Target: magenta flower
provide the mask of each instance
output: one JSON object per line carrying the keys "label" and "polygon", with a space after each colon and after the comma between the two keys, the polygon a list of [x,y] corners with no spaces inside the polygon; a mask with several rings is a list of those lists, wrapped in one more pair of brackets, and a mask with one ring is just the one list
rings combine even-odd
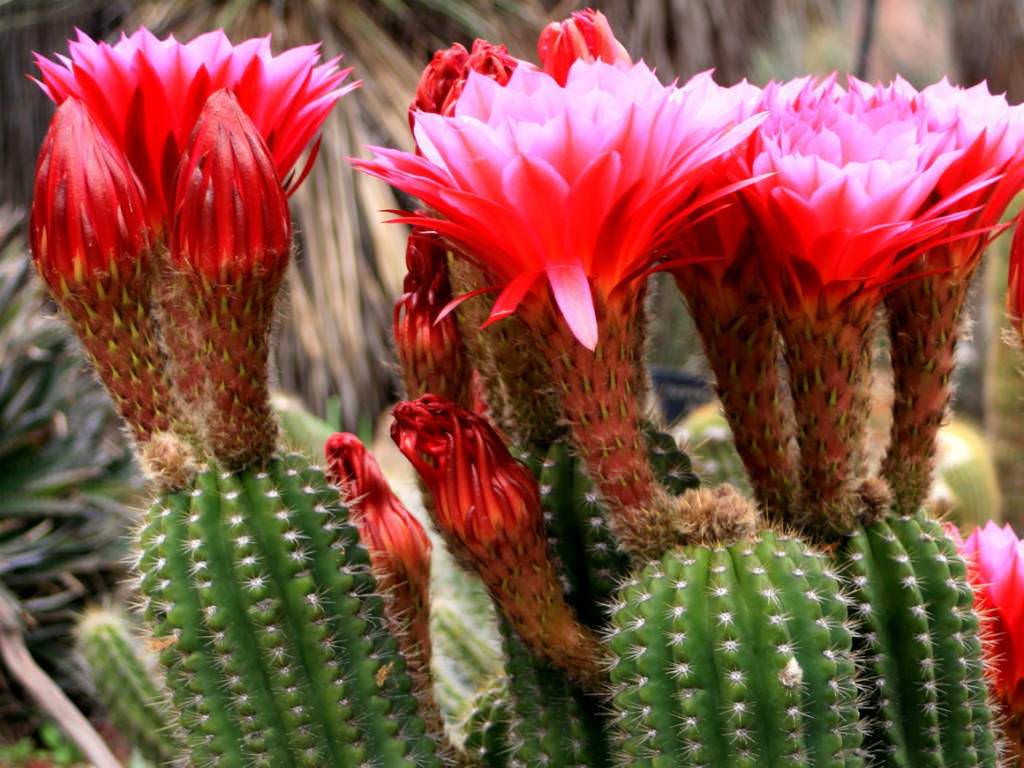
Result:
{"label": "magenta flower", "polygon": [[279,179],[286,180],[336,101],[360,83],[342,84],[351,70],[339,69],[337,57],[321,64],[318,45],[297,47],[275,55],[271,52],[269,36],[247,40],[233,46],[221,30],[204,34],[185,44],[170,36],[162,40],[143,28],[112,45],[95,41],[79,30],[77,40],[69,43],[69,56],[57,55],[57,62],[35,55],[42,79],[39,85],[58,104],[71,95],[81,100],[125,153],[146,190],[153,223],[159,227],[167,218],[178,162],[207,98],[219,89],[231,90],[269,147]]}

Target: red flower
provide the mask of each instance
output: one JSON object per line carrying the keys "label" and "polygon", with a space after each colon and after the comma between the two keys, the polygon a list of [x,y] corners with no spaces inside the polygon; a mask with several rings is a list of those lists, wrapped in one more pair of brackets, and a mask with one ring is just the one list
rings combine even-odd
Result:
{"label": "red flower", "polygon": [[452,297],[447,268],[447,249],[436,234],[415,229],[409,236],[406,257],[408,272],[404,280],[404,292],[395,305],[393,319],[394,334],[399,361],[403,372],[407,396],[413,398],[428,393],[437,394],[458,403],[467,403],[471,393],[471,376],[455,316],[450,314],[438,320],[439,314]]}
{"label": "red flower", "polygon": [[496,45],[478,38],[473,44],[471,53],[460,44],[455,42],[450,48],[436,51],[431,61],[423,71],[409,113],[410,128],[414,127],[416,111],[446,115],[455,114],[455,104],[462,92],[470,72],[476,72],[492,79],[500,85],[505,85],[515,69],[521,62],[510,55],[504,45]]}
{"label": "red flower", "polygon": [[166,219],[173,195],[174,174],[195,123],[208,97],[219,89],[231,89],[269,147],[278,176],[285,180],[337,100],[359,83],[342,84],[350,70],[339,70],[337,58],[319,64],[319,46],[296,47],[273,56],[269,36],[232,45],[221,30],[204,34],[187,43],[180,43],[171,36],[161,41],[143,27],[131,36],[123,36],[114,46],[94,41],[79,30],[76,42],[69,42],[69,57],[59,56],[56,63],[36,54],[44,91],[59,104],[71,95],[81,100],[124,152],[146,189],[152,224],[157,227]]}
{"label": "red flower", "polygon": [[81,339],[100,376],[138,440],[145,443],[153,433],[170,429],[174,406],[163,370],[150,313],[150,286],[153,273],[153,257],[145,215],[145,194],[123,155],[78,99],[67,99],[56,111],[38,157],[30,225],[31,250],[39,272]]}
{"label": "red flower", "polygon": [[433,498],[432,512],[435,523],[457,557],[480,576],[505,615],[532,650],[567,670],[578,681],[590,687],[599,679],[601,651],[598,640],[577,622],[563,596],[560,580],[549,557],[538,486],[528,468],[516,461],[486,420],[437,397],[429,394],[415,401],[396,404],[391,436],[418,472]]}
{"label": "red flower", "polygon": [[1024,342],[1024,230],[1018,218],[1014,233],[1011,250],[1009,276],[1009,288],[1007,298],[1007,308],[1022,342]]}
{"label": "red flower", "polygon": [[987,649],[994,672],[993,687],[996,694],[1018,718],[1024,716],[1024,541],[1019,540],[1009,525],[1001,527],[990,521],[984,527],[976,529],[966,542],[961,542],[961,552],[968,561],[971,582],[975,588],[976,605],[987,619],[982,624],[991,643]]}
{"label": "red flower", "polygon": [[266,144],[230,92],[222,89],[209,98],[200,114],[177,175],[171,248],[172,258],[177,266],[188,265],[209,282],[228,284],[240,278],[263,278],[269,283],[280,280],[289,254],[291,242],[291,222],[287,203]]}
{"label": "red flower", "polygon": [[632,66],[632,61],[628,52],[616,39],[606,17],[601,12],[588,8],[573,13],[568,20],[548,24],[541,33],[537,45],[538,58],[544,71],[564,86],[571,66],[577,60],[592,62],[597,60],[626,67]]}

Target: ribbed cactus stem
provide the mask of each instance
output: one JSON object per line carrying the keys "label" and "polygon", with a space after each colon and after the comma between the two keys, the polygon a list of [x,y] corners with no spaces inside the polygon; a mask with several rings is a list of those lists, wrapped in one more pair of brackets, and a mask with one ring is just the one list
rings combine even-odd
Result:
{"label": "ribbed cactus stem", "polygon": [[214,466],[200,473],[191,489],[160,497],[151,508],[141,535],[141,593],[175,704],[188,738],[188,753],[191,764],[227,766],[307,766],[372,764],[399,767],[438,765],[432,741],[418,716],[404,662],[383,627],[383,608],[369,570],[368,555],[323,474],[297,455],[270,460],[265,471],[225,472]]}
{"label": "ribbed cactus stem", "polygon": [[801,505],[789,521],[822,536],[841,537],[853,530],[863,509],[858,496],[858,473],[861,463],[869,405],[871,368],[872,310],[869,303],[852,301],[846,310],[812,321],[801,316],[791,319],[779,319],[778,324],[784,343],[797,430]]}
{"label": "ribbed cactus stem", "polygon": [[668,553],[625,583],[615,602],[609,644],[616,657],[612,672],[619,750],[631,768],[667,766],[721,766],[754,768],[863,765],[851,631],[839,578],[823,555],[794,538],[766,531],[753,540],[722,547],[684,547]]}
{"label": "ribbed cactus stem", "polygon": [[729,271],[720,282],[703,277],[698,267],[690,267],[675,278],[685,296],[693,320],[702,340],[705,354],[715,376],[716,390],[733,434],[736,448],[747,470],[755,497],[765,518],[782,521],[794,507],[798,489],[795,457],[792,452],[795,429],[788,403],[783,401],[778,364],[781,354],[781,345],[770,305],[762,293]]}
{"label": "ribbed cactus stem", "polygon": [[85,613],[76,629],[76,648],[85,662],[99,698],[116,729],[135,746],[146,759],[157,765],[167,765],[179,759],[184,749],[181,734],[175,726],[169,703],[169,694],[156,676],[155,660],[137,637],[127,618],[118,610],[94,608]]}
{"label": "ribbed cactus stem", "polygon": [[890,516],[858,531],[845,546],[846,574],[854,588],[854,613],[861,621],[870,696],[864,704],[864,720],[872,726],[873,747],[889,765],[907,766],[992,767],[998,765],[993,716],[988,701],[977,616],[965,564],[940,526],[920,512],[914,515]]}
{"label": "ribbed cactus stem", "polygon": [[893,421],[889,446],[881,470],[893,493],[894,509],[897,513],[914,514],[926,499],[930,488],[935,462],[937,434],[945,418],[951,395],[951,380],[955,365],[955,352],[960,329],[961,311],[970,283],[970,274],[962,276],[934,275],[908,281],[886,296],[885,305],[888,312],[894,390]]}

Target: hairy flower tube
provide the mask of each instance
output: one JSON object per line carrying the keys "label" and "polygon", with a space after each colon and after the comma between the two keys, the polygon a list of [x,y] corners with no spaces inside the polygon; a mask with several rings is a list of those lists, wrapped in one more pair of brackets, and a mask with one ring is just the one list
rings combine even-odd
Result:
{"label": "hairy flower tube", "polygon": [[199,355],[181,362],[177,368],[187,375],[198,367],[202,369],[211,407],[203,423],[206,440],[219,460],[229,467],[240,467],[267,459],[276,447],[277,428],[270,408],[267,375],[269,336],[275,298],[283,278],[291,246],[291,223],[287,203],[267,146],[230,91],[219,91],[209,98],[197,122],[177,176],[174,225],[170,245],[171,263],[184,279],[181,298],[186,319],[181,334],[195,333],[195,344],[172,344],[172,354]]}
{"label": "hairy flower tube", "polygon": [[770,112],[749,152],[752,174],[772,174],[742,193],[754,216],[759,239],[761,273],[784,344],[797,427],[803,507],[794,513],[799,522],[822,533],[848,531],[862,511],[855,482],[860,462],[868,400],[872,320],[884,293],[903,272],[916,245],[940,232],[949,219],[926,205],[941,178],[960,154],[942,133],[927,133],[923,114],[907,111],[895,89],[868,97],[860,88],[845,89],[830,79],[823,82],[805,79],[765,88],[764,105]]}
{"label": "hairy flower tube", "polygon": [[268,145],[278,177],[286,180],[337,100],[359,84],[344,82],[351,70],[339,68],[337,57],[321,64],[318,45],[292,48],[275,55],[271,52],[270,37],[255,38],[233,45],[221,31],[206,33],[182,44],[172,36],[160,40],[144,27],[112,45],[95,41],[79,30],[75,41],[69,42],[69,56],[57,55],[57,62],[36,55],[43,90],[58,104],[70,96],[80,99],[126,155],[146,190],[150,220],[157,232],[163,231],[173,203],[174,179],[179,161],[206,100],[219,89],[231,90]]}
{"label": "hairy flower tube", "polygon": [[538,39],[537,54],[543,70],[561,84],[566,82],[570,68],[577,59],[592,62],[597,60],[626,67],[632,66],[632,59],[622,44],[616,38],[605,14],[590,8],[572,13],[569,18],[561,22],[551,22],[542,31]]}
{"label": "hairy flower tube", "polygon": [[422,703],[426,705],[435,726],[442,727],[433,697],[430,668],[431,649],[430,632],[430,599],[431,543],[421,525],[391,490],[377,462],[355,435],[348,433],[334,433],[327,441],[324,448],[330,482],[339,488],[360,531],[360,538],[369,551],[373,573],[385,597],[391,631],[398,638]]}
{"label": "hairy flower tube", "polygon": [[538,363],[545,365],[577,444],[609,505],[626,547],[662,546],[671,541],[671,512],[665,508],[643,450],[639,409],[646,385],[642,362],[642,278],[656,250],[678,226],[713,160],[745,141],[759,117],[735,124],[741,94],[718,86],[705,73],[680,88],[664,87],[643,63],[626,70],[605,63],[576,61],[564,87],[544,73],[518,67],[505,87],[472,72],[452,117],[417,113],[415,131],[422,156],[377,147],[373,161],[355,161],[356,166],[423,200],[434,213],[413,215],[402,219],[440,232],[482,272],[485,285],[498,291],[489,322],[517,314],[533,333]]}
{"label": "hairy flower tube", "polygon": [[508,620],[531,650],[562,668],[583,687],[591,690],[600,685],[603,653],[598,639],[576,619],[564,596],[556,568],[549,557],[538,485],[530,471],[514,459],[487,420],[435,396],[427,395],[415,401],[396,404],[391,436],[418,472],[431,496],[433,520],[459,561],[478,574]]}
{"label": "hairy flower tube", "polygon": [[1007,309],[1019,338],[1024,344],[1024,230],[1018,221],[1014,232],[1011,250],[1009,274],[1008,280]]}
{"label": "hairy flower tube", "polygon": [[151,235],[145,219],[145,194],[123,155],[78,99],[67,99],[57,110],[45,138],[37,162],[30,227],[32,254],[39,272],[82,341],[98,373],[139,443],[146,443],[154,433],[169,430],[175,417],[168,382],[163,372],[150,305],[150,285],[155,272]]}
{"label": "hairy flower tube", "polygon": [[909,107],[924,115],[926,131],[942,135],[961,152],[940,178],[926,205],[944,205],[949,213],[968,213],[950,222],[943,236],[908,266],[902,279],[884,298],[888,312],[895,391],[892,434],[881,472],[893,490],[895,509],[911,513],[926,499],[934,466],[937,432],[945,417],[951,394],[951,382],[963,307],[971,280],[989,242],[1002,230],[998,222],[1016,193],[1024,186],[1024,106],[1009,107],[1004,95],[992,96],[984,83],[967,89],[952,86],[945,79],[917,93],[904,82],[895,83]]}

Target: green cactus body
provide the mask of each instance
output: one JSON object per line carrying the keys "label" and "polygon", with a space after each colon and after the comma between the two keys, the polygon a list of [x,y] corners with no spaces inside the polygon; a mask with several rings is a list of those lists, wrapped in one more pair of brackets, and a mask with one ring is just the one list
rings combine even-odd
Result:
{"label": "green cactus body", "polygon": [[472,706],[458,729],[463,736],[463,751],[471,764],[491,768],[504,768],[508,765],[510,749],[508,740],[509,708],[508,680],[503,675],[481,689],[473,699]]}
{"label": "green cactus body", "polygon": [[862,626],[870,695],[865,704],[865,718],[872,723],[872,751],[878,754],[881,765],[905,767],[976,767],[998,765],[992,712],[988,703],[977,617],[964,562],[938,523],[921,513],[914,516],[889,517],[855,533],[842,553]]}
{"label": "green cactus body", "polygon": [[798,539],[764,531],[756,540],[720,547],[688,547],[672,551],[625,583],[615,605],[608,644],[614,656],[612,676],[621,765],[635,767],[706,766],[710,768],[754,768],[863,765],[851,634],[838,576],[827,567],[829,562]]}
{"label": "green cactus body", "polygon": [[503,662],[499,639],[489,631],[490,627],[484,626],[480,612],[467,611],[471,606],[461,605],[449,598],[440,598],[431,601],[431,635],[433,650],[431,657],[435,696],[447,720],[452,723],[462,720],[473,706],[479,691],[491,680],[503,674]]}
{"label": "green cactus body", "polygon": [[729,423],[722,411],[719,403],[713,402],[702,406],[693,411],[681,425],[681,436],[692,455],[696,472],[706,484],[730,483],[745,495],[752,496],[749,477],[735,445]]}
{"label": "green cactus body", "polygon": [[175,707],[187,735],[190,765],[245,766],[417,766],[438,765],[432,741],[417,714],[409,680],[393,639],[386,632],[382,605],[369,570],[368,556],[336,493],[327,486],[322,473],[296,454],[271,460],[265,470],[224,473],[214,466],[201,471],[190,488],[157,498],[141,532],[141,592]]}
{"label": "green cactus body", "polygon": [[155,659],[148,654],[134,634],[129,622],[118,610],[92,609],[84,615],[78,626],[76,647],[86,665],[97,694],[114,726],[133,744],[146,759],[158,766],[166,765],[178,760],[184,750],[180,735],[174,727],[167,692],[154,676]]}
{"label": "green cactus body", "polygon": [[[616,542],[607,524],[607,514],[600,501],[599,494],[564,440],[553,444],[542,462],[530,465],[537,474],[553,553],[559,561],[566,583],[568,599],[582,621],[590,626],[602,626],[607,620],[604,607],[629,569],[629,558]],[[671,436],[648,426],[645,432],[649,459],[659,482],[671,493],[678,494],[699,485],[687,455],[681,451]]]}

